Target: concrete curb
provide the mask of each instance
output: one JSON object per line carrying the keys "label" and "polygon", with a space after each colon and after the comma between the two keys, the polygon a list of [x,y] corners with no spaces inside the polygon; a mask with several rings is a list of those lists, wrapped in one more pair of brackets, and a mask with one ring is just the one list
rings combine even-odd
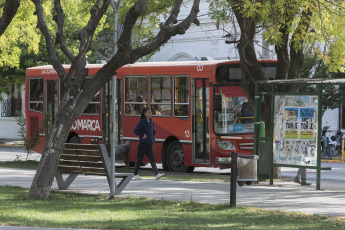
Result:
{"label": "concrete curb", "polygon": [[24,143],[24,141],[23,140],[13,139],[0,139],[0,146],[5,147],[23,147]]}

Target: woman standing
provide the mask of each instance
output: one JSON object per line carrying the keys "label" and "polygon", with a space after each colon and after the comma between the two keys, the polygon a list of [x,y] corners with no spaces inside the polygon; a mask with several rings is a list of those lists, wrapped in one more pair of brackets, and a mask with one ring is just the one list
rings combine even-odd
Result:
{"label": "woman standing", "polygon": [[145,154],[150,162],[152,168],[156,178],[157,181],[159,179],[166,174],[162,173],[158,173],[158,170],[154,159],[153,150],[153,145],[155,138],[155,127],[153,122],[151,118],[152,114],[151,110],[149,108],[145,107],[142,111],[141,116],[141,118],[136,127],[134,130],[134,133],[139,136],[138,152],[134,170],[134,179],[141,179],[141,178],[138,174],[141,163]]}

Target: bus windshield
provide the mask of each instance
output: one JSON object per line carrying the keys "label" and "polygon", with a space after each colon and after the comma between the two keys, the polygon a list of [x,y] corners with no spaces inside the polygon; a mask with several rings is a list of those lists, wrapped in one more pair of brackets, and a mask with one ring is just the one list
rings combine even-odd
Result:
{"label": "bus windshield", "polygon": [[219,90],[215,90],[214,99],[214,120],[213,118],[214,125],[214,129],[215,133],[219,135],[243,134],[254,133],[254,112],[248,101],[246,97],[242,95],[238,95],[227,92],[222,92]]}

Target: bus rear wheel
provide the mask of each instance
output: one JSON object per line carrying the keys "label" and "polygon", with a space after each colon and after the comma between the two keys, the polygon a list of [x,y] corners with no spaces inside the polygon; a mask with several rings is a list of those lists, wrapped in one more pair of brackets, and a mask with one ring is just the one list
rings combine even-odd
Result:
{"label": "bus rear wheel", "polygon": [[169,171],[174,172],[179,172],[192,173],[194,169],[194,167],[190,166],[185,166],[184,161],[184,155],[183,148],[179,141],[178,140],[174,140],[169,146],[167,152],[166,162],[168,167]]}

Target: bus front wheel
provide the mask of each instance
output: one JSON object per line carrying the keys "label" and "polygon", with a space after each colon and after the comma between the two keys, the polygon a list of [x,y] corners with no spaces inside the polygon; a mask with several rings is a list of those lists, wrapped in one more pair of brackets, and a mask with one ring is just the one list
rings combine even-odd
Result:
{"label": "bus front wheel", "polygon": [[179,141],[177,140],[175,140],[169,145],[166,158],[167,164],[169,171],[174,172],[185,172],[189,173],[193,172],[194,168],[195,167],[189,166],[185,166],[184,161],[184,155],[183,148]]}

